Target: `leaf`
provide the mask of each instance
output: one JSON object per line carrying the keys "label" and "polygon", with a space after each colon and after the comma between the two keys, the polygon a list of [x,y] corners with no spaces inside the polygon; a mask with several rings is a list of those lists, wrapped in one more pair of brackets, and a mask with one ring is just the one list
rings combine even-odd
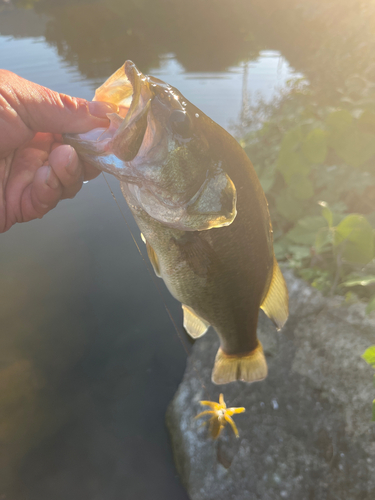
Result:
{"label": "leaf", "polygon": [[329,248],[333,241],[333,234],[332,230],[328,227],[322,227],[316,234],[314,246],[317,253],[321,253],[325,252]]}
{"label": "leaf", "polygon": [[366,217],[369,222],[372,226],[374,229],[375,227],[375,211],[373,212],[369,213],[371,214],[366,214]]}
{"label": "leaf", "polygon": [[314,193],[314,188],[312,182],[305,175],[296,174],[291,177],[289,184],[289,188],[290,192],[295,198],[300,200],[304,200],[308,199],[312,197]]}
{"label": "leaf", "polygon": [[338,225],[345,217],[345,214],[337,212],[332,212],[333,220],[332,225],[333,227]]}
{"label": "leaf", "polygon": [[367,286],[373,284],[375,284],[375,276],[367,276],[365,277],[361,277],[350,279],[342,283],[342,286],[348,287],[357,286]]}
{"label": "leaf", "polygon": [[358,120],[358,125],[361,130],[365,132],[369,132],[370,133],[375,134],[375,113],[371,111],[367,108],[362,114]]}
{"label": "leaf", "polygon": [[354,303],[358,303],[359,301],[359,300],[358,296],[354,293],[349,291],[350,292],[346,292],[345,297],[345,302],[348,304]]}
{"label": "leaf", "polygon": [[287,189],[284,189],[280,194],[276,200],[276,207],[278,212],[289,221],[294,222],[301,217],[301,211],[303,214],[303,206],[301,202],[292,197]]}
{"label": "leaf", "polygon": [[375,295],[373,296],[372,296],[368,304],[367,303],[366,311],[365,309],[366,314],[370,314],[371,312],[375,310]]}
{"label": "leaf", "polygon": [[326,119],[326,124],[335,132],[341,133],[345,131],[351,124],[353,120],[353,118],[350,112],[346,110],[338,110],[329,114]]}
{"label": "leaf", "polygon": [[283,238],[273,243],[275,256],[277,260],[285,258],[288,251],[288,245],[284,238]]}
{"label": "leaf", "polygon": [[311,282],[314,278],[316,275],[316,270],[312,268],[306,268],[299,270],[299,275],[304,279],[307,281]]}
{"label": "leaf", "polygon": [[356,123],[354,123],[342,133],[331,134],[330,143],[339,157],[343,159],[348,165],[358,168],[372,158],[375,154],[375,135],[370,133],[361,131],[358,127]]}
{"label": "leaf", "polygon": [[310,169],[300,150],[303,137],[301,129],[299,127],[286,132],[282,140],[279,154],[277,162],[277,168],[283,175],[286,182],[288,183],[294,174],[302,174],[306,175],[309,173]]}
{"label": "leaf", "polygon": [[310,246],[314,245],[317,231],[326,225],[324,218],[320,216],[308,216],[298,220],[298,221],[294,228],[289,231],[286,236],[288,240],[292,241],[293,243],[306,245]]}
{"label": "leaf", "polygon": [[374,368],[375,368],[375,346],[371,346],[366,350],[362,356],[363,359],[370,365]]}
{"label": "leaf", "polygon": [[263,171],[259,177],[259,180],[264,191],[266,193],[272,188],[275,181],[275,174],[276,174],[274,165],[268,165]]}
{"label": "leaf", "polygon": [[371,226],[364,216],[356,214],[350,214],[341,221],[339,225],[335,228],[334,239],[334,246],[337,247],[342,244],[342,255],[343,259],[351,263],[366,264],[372,260],[374,256],[374,240],[373,231]]}
{"label": "leaf", "polygon": [[307,258],[311,258],[310,248],[305,246],[297,245],[290,245],[288,248],[289,252],[293,257],[294,259],[298,260],[302,260]]}
{"label": "leaf", "polygon": [[327,154],[328,140],[328,136],[327,132],[318,128],[311,131],[303,141],[302,146],[302,153],[308,162],[315,163],[320,163],[324,162]]}
{"label": "leaf", "polygon": [[329,227],[332,227],[333,223],[333,214],[331,210],[329,208],[327,203],[323,201],[318,202],[318,203],[321,207],[322,205],[322,216],[327,220]]}
{"label": "leaf", "polygon": [[324,294],[328,292],[328,291],[331,287],[331,279],[328,273],[321,272],[321,274],[316,277],[312,282],[311,285],[315,288],[319,290]]}
{"label": "leaf", "polygon": [[372,123],[373,117],[371,113],[363,113],[359,120],[354,119],[350,112],[346,110],[339,110],[330,114],[326,119],[326,123],[331,130],[331,134],[329,138],[329,143],[334,149],[337,154],[341,158],[349,165],[358,168],[375,155],[375,137],[368,125]]}

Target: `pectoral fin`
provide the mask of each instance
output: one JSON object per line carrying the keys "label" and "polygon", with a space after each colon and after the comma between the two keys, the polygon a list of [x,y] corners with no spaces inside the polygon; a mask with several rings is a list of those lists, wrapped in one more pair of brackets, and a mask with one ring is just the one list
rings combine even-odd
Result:
{"label": "pectoral fin", "polygon": [[146,241],[143,235],[144,234],[141,234],[142,240],[145,242],[148,256],[151,263],[153,267],[155,274],[159,277],[161,277],[160,270],[159,261],[157,256],[154,250],[150,244]]}
{"label": "pectoral fin", "polygon": [[200,277],[205,278],[210,274],[212,275],[220,270],[221,263],[217,254],[207,240],[198,233],[194,232],[186,232],[180,239],[171,238],[170,245],[178,249],[180,258],[181,261],[185,261],[195,274]]}
{"label": "pectoral fin", "polygon": [[281,329],[285,323],[288,317],[288,292],[284,278],[281,272],[275,257],[274,256],[273,275],[269,289],[265,298],[260,306],[269,318],[274,322],[278,329]]}
{"label": "pectoral fin", "polygon": [[208,329],[210,325],[209,323],[200,317],[189,307],[183,304],[182,303],[183,315],[183,325],[184,327],[191,337],[195,339],[201,337]]}

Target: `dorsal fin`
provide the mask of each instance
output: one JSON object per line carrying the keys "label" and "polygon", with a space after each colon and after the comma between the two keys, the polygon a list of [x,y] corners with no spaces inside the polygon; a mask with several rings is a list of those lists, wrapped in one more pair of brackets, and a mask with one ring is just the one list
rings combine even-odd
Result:
{"label": "dorsal fin", "polygon": [[210,325],[209,323],[200,317],[189,307],[183,304],[182,303],[183,315],[183,325],[185,329],[191,337],[195,339],[201,337],[208,329]]}
{"label": "dorsal fin", "polygon": [[275,257],[274,256],[273,270],[273,274],[270,286],[268,290],[267,294],[260,307],[273,322],[274,322],[278,329],[281,329],[284,325],[288,317],[288,292],[286,284]]}

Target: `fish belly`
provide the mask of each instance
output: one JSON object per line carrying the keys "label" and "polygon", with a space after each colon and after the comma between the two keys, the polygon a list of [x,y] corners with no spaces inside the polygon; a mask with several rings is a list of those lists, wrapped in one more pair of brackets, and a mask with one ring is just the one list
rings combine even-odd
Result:
{"label": "fish belly", "polygon": [[141,209],[132,210],[136,220],[147,242],[152,248],[157,260],[158,273],[163,279],[171,294],[183,304],[189,307],[200,317],[214,327],[220,339],[222,349],[229,355],[252,352],[258,345],[256,333],[259,309],[272,273],[272,263],[259,261],[256,255],[252,255],[251,248],[244,248],[247,239],[243,233],[241,240],[233,243],[233,227],[229,227],[197,232],[184,232],[166,227],[153,219]]}

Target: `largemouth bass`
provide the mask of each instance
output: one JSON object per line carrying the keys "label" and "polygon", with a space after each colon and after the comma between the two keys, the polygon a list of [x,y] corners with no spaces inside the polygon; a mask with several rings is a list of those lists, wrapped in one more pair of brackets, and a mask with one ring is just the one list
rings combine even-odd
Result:
{"label": "largemouth bass", "polygon": [[267,375],[267,365],[261,344],[256,336],[259,307],[281,328],[288,317],[288,293],[284,279],[274,256],[272,230],[267,201],[250,160],[233,137],[181,95],[178,90],[156,78],[141,74],[131,61],[127,62],[96,91],[94,100],[107,101],[118,105],[120,112],[109,114],[110,124],[109,129],[97,129],[85,134],[65,137],[65,141],[73,146],[83,160],[89,162],[102,171],[111,173],[120,180],[122,191],[138,225],[147,247],[147,252],[156,274],[163,279],[172,295],[182,303],[185,330],[194,338],[201,337],[211,324],[219,336],[220,344],[212,374],[212,381],[218,385],[238,380],[252,382],[264,379]]}

